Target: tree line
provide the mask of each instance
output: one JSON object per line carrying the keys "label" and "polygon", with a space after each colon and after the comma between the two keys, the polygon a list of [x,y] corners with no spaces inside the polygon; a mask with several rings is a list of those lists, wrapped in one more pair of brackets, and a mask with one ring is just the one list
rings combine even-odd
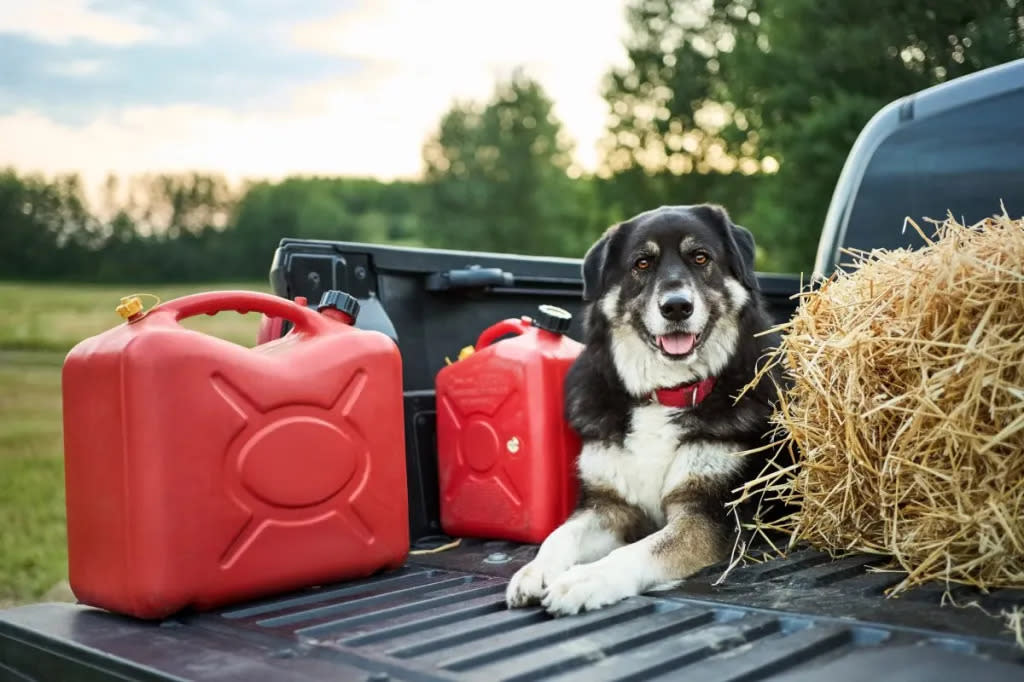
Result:
{"label": "tree line", "polygon": [[898,97],[971,72],[1024,56],[1024,0],[873,0],[860,3],[811,0],[634,0],[628,7],[627,66],[609,73],[603,88],[610,113],[598,170],[583,174],[572,163],[573,145],[541,85],[522,71],[497,84],[488,102],[455,102],[423,147],[424,178],[415,182],[383,182],[368,178],[292,177],[279,182],[253,181],[233,190],[222,176],[196,173],[151,175],[122,180],[110,177],[100,206],[87,205],[81,179],[73,174],[49,178],[8,169],[0,172],[0,278],[84,281],[221,281],[266,277],[274,247],[283,236],[577,257],[609,224],[656,205],[711,201],[723,204],[738,221],[753,229],[759,244],[758,269],[797,272],[810,267],[820,228],[838,174],[855,137],[874,112]]}

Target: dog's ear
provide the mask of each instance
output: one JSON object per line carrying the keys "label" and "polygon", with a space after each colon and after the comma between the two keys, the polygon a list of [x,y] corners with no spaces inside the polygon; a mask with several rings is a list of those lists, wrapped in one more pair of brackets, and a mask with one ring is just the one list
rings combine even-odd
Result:
{"label": "dog's ear", "polygon": [[708,204],[703,207],[711,217],[711,221],[720,231],[724,239],[730,268],[737,279],[748,289],[756,291],[759,287],[755,273],[755,257],[756,253],[754,237],[750,230],[733,222],[724,208],[718,205]]}
{"label": "dog's ear", "polygon": [[618,224],[608,228],[599,240],[589,248],[584,258],[582,268],[583,290],[583,301],[595,301],[603,292],[606,279],[606,274],[612,239],[618,230]]}
{"label": "dog's ear", "polygon": [[753,235],[750,230],[738,224],[730,223],[730,229],[742,261],[742,271],[740,277],[742,282],[751,289],[758,289],[758,284],[755,272],[755,263],[756,249]]}

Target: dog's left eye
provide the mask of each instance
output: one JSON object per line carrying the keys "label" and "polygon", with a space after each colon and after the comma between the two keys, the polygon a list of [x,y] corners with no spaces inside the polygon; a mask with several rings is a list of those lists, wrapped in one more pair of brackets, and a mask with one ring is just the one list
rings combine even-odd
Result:
{"label": "dog's left eye", "polygon": [[640,258],[635,261],[634,266],[637,270],[645,271],[649,269],[651,264],[650,259],[646,258]]}
{"label": "dog's left eye", "polygon": [[693,257],[694,262],[698,265],[705,265],[711,260],[708,254],[704,252],[697,252]]}

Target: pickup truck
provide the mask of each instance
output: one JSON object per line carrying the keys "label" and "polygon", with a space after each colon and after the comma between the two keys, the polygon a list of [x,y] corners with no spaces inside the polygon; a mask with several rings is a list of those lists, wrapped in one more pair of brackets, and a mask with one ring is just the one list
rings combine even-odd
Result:
{"label": "pickup truck", "polygon": [[[439,523],[432,380],[444,362],[495,320],[532,313],[540,303],[555,303],[576,314],[570,335],[579,338],[580,261],[574,260],[283,239],[273,257],[270,276],[276,294],[316,301],[325,288],[347,290],[362,301],[358,325],[383,331],[396,340],[403,354],[411,553],[405,567],[363,579],[322,586],[211,612],[178,614],[159,622],[144,622],[76,604],[43,602],[0,611],[0,679],[7,680],[519,680],[546,679],[621,680],[673,678],[699,680],[1024,680],[1024,652],[998,613],[1024,604],[1024,590],[1002,589],[985,594],[964,585],[929,584],[892,599],[884,591],[901,580],[899,573],[870,571],[885,558],[861,555],[836,559],[804,546],[779,559],[735,567],[711,566],[671,591],[637,597],[599,611],[554,620],[538,608],[507,610],[502,599],[507,579],[535,553],[537,547],[465,537],[454,548]],[[860,134],[842,170],[821,232],[814,275],[826,275],[839,263],[841,248],[918,247],[916,233],[899,229],[905,216],[942,218],[949,209],[968,222],[1002,210],[1024,213],[1024,60],[1019,60],[904,97],[881,109]],[[800,276],[761,274],[758,280],[777,321],[793,315]],[[279,336],[284,327],[270,324],[263,333]]]}

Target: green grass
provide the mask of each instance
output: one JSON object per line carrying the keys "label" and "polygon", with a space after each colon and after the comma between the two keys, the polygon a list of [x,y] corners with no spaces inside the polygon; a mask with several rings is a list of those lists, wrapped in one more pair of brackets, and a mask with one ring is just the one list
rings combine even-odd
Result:
{"label": "green grass", "polygon": [[0,354],[0,529],[0,602],[19,602],[37,598],[66,575],[66,559],[61,417],[60,374],[62,354],[42,352],[4,353]]}
{"label": "green grass", "polygon": [[[114,310],[122,295],[143,291],[157,295],[166,300],[193,292],[234,288],[267,291],[266,284],[244,284],[141,287],[0,283],[0,607],[37,600],[59,581],[66,578],[66,550],[60,372],[66,352],[79,341],[122,323]],[[248,346],[255,342],[259,316],[223,313],[185,321],[187,326]]]}
{"label": "green grass", "polygon": [[[30,283],[0,283],[0,350],[44,350],[65,352],[81,340],[122,323],[122,319],[114,312],[122,296],[143,292],[156,295],[164,301],[196,292],[225,289],[247,289],[267,292],[269,287],[262,283],[173,286],[105,285],[50,285]],[[259,315],[251,314],[243,316],[234,313],[222,313],[212,317],[204,316],[187,320],[185,326],[250,346],[254,343]],[[143,304],[148,308],[155,302],[150,298],[142,297]]]}

